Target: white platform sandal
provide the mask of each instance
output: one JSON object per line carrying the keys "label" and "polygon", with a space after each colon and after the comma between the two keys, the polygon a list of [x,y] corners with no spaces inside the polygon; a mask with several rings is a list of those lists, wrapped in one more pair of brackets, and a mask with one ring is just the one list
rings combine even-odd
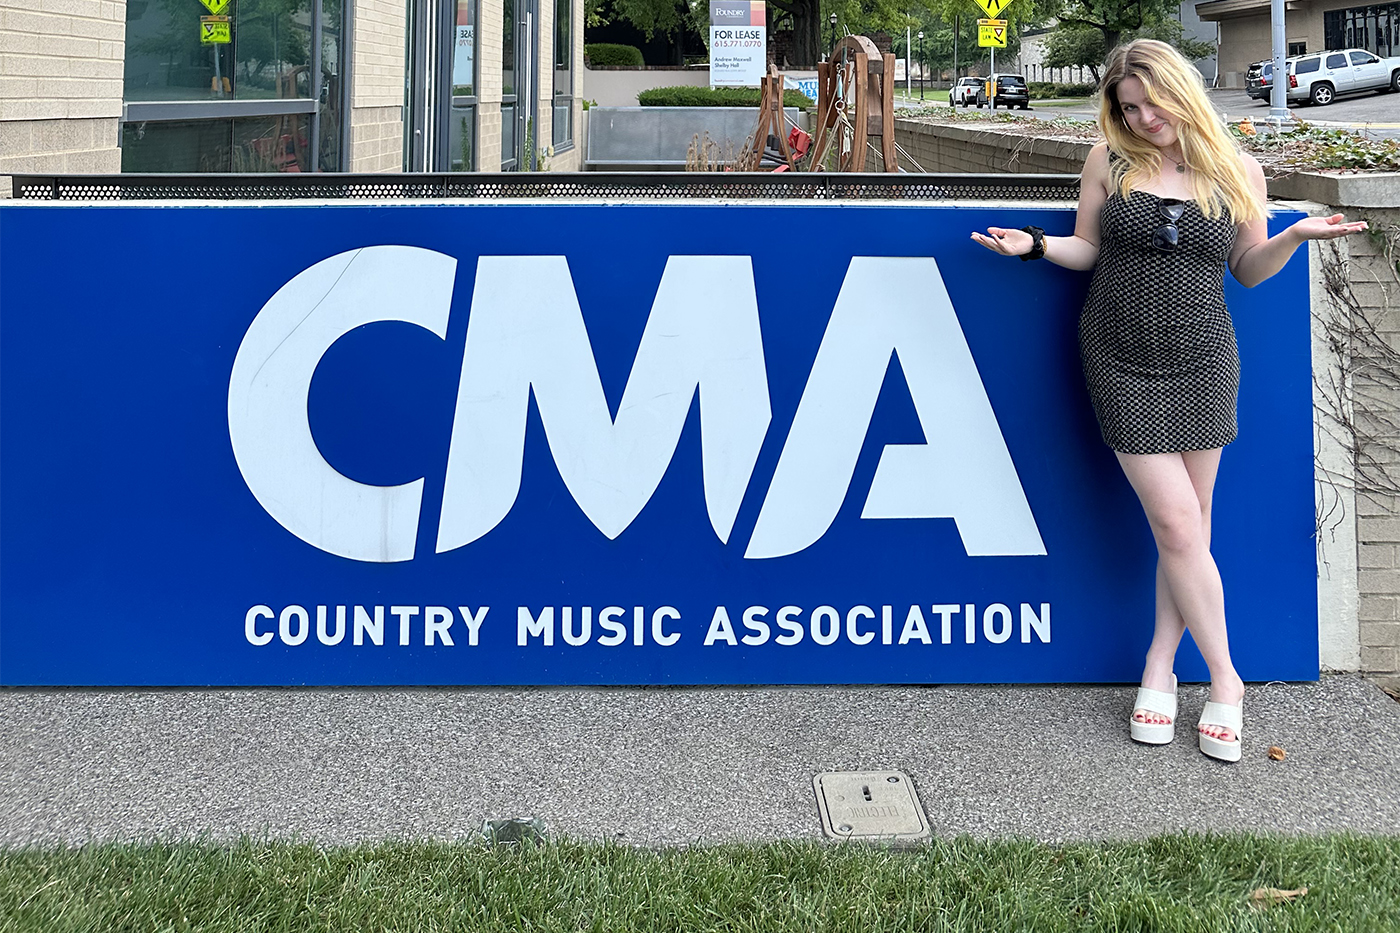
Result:
{"label": "white platform sandal", "polygon": [[1198,732],[1200,751],[1210,757],[1230,763],[1238,762],[1241,758],[1242,701],[1238,704],[1232,705],[1210,701],[1205,703],[1198,725],[1198,731],[1202,725],[1213,725],[1233,731],[1235,737],[1231,742],[1209,736],[1202,732]]}
{"label": "white platform sandal", "polygon": [[1133,740],[1144,744],[1159,745],[1171,743],[1173,739],[1177,706],[1176,678],[1173,674],[1173,687],[1170,693],[1139,687],[1132,713],[1142,710],[1168,717],[1171,721],[1167,723],[1145,723],[1130,717],[1130,735]]}

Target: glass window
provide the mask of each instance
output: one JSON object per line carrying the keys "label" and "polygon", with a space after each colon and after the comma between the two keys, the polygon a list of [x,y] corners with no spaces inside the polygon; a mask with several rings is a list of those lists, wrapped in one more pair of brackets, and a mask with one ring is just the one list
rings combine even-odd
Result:
{"label": "glass window", "polygon": [[1318,71],[1320,64],[1320,58],[1303,59],[1297,62],[1294,70],[1295,74],[1304,74]]}
{"label": "glass window", "polygon": [[1338,54],[1327,55],[1326,64],[1329,69],[1334,69],[1347,67],[1346,55]]}
{"label": "glass window", "polygon": [[457,0],[452,73],[452,96],[475,96],[475,64],[476,56],[474,6],[473,0]]}
{"label": "glass window", "polygon": [[502,127],[501,150],[501,160],[503,169],[513,168],[516,157],[515,134],[514,130],[515,120],[515,103],[502,103],[501,108],[501,123]]}
{"label": "glass window", "polygon": [[237,172],[301,172],[310,170],[309,118],[306,114],[215,120],[128,123],[123,125],[122,172],[218,173]]}
{"label": "glass window", "polygon": [[127,101],[304,98],[312,96],[310,0],[240,0],[226,7],[223,15],[229,18],[228,42],[206,43],[202,37],[204,21],[213,21],[203,3],[168,0],[130,0],[127,5],[126,54],[124,64],[124,96]]}
{"label": "glass window", "polygon": [[319,171],[339,171],[341,166],[342,128],[342,109],[345,93],[341,56],[343,24],[343,9],[339,2],[324,2],[322,6],[321,69],[322,90],[319,117]]}
{"label": "glass window", "polygon": [[1359,48],[1367,50],[1379,56],[1386,57],[1400,52],[1400,3],[1391,3],[1324,12],[1324,35],[1327,46],[1333,49]]}
{"label": "glass window", "polygon": [[461,107],[453,106],[449,111],[448,140],[448,171],[458,172],[475,170],[475,122],[476,110],[475,106]]}
{"label": "glass window", "polygon": [[515,20],[515,5],[513,0],[504,0],[503,10],[502,83],[502,94],[507,97],[512,97],[516,94],[514,74],[517,30]]}
{"label": "glass window", "polygon": [[554,95],[552,140],[555,147],[572,144],[573,87],[572,55],[573,47],[573,37],[571,19],[572,0],[556,0],[554,28]]}
{"label": "glass window", "polygon": [[1291,57],[1307,53],[1306,42],[1302,41],[1296,42],[1289,42],[1288,47],[1287,56]]}

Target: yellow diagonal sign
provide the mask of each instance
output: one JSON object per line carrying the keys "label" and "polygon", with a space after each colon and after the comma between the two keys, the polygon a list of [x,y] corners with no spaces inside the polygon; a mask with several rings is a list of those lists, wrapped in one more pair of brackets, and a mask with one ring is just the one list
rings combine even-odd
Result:
{"label": "yellow diagonal sign", "polygon": [[231,0],[200,0],[212,15],[220,15],[227,9],[230,4]]}
{"label": "yellow diagonal sign", "polygon": [[978,47],[985,47],[1006,48],[1007,21],[992,19],[978,19],[979,33]]}
{"label": "yellow diagonal sign", "polygon": [[1013,0],[974,0],[977,4],[986,14],[989,18],[996,18]]}

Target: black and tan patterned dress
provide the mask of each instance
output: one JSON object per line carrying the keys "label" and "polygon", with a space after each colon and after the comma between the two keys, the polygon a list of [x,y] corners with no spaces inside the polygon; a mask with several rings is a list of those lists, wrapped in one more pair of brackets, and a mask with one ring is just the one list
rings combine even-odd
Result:
{"label": "black and tan patterned dress", "polygon": [[1201,450],[1225,446],[1237,437],[1236,407],[1240,367],[1234,328],[1224,301],[1223,285],[1227,259],[1235,240],[1235,226],[1228,216],[1207,219],[1194,201],[1188,201],[1177,224],[1178,248],[1166,253],[1153,246],[1153,232],[1165,223],[1159,208],[1162,197],[1134,189],[1126,200],[1115,191],[1106,201],[1101,217],[1100,252],[1080,322],[1079,339],[1084,374],[1105,442],[1116,451],[1139,454]]}

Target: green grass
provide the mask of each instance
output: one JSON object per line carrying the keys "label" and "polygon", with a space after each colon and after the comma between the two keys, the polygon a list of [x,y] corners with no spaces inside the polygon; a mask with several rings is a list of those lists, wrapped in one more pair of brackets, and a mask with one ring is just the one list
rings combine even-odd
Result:
{"label": "green grass", "polygon": [[[543,844],[396,843],[332,848],[285,842],[101,844],[70,849],[30,849],[0,854],[0,930],[7,931],[411,931],[764,931],[1038,931],[1391,931],[1400,929],[1400,838],[1175,835],[1142,842],[1054,846],[1022,841],[937,840],[912,849],[794,843],[650,850],[611,844],[556,841]],[[1303,898],[1262,909],[1250,906],[1249,892],[1265,887],[1310,889]]]}

